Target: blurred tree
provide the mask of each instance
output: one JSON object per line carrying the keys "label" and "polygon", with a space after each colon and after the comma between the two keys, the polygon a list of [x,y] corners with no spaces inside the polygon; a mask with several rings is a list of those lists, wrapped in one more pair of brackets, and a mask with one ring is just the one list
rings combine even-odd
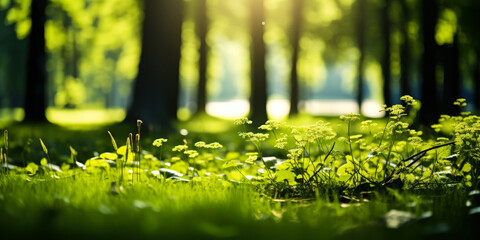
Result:
{"label": "blurred tree", "polygon": [[454,9],[457,9],[456,3],[449,1],[439,1],[438,8],[439,17],[436,26],[435,38],[436,42],[439,46],[439,54],[438,59],[442,61],[443,71],[443,86],[442,99],[441,103],[442,105],[441,112],[451,115],[457,115],[460,109],[452,104],[460,96],[460,92],[461,80],[460,82],[459,40],[458,36],[460,27],[457,20],[458,10],[457,10],[457,14]]}
{"label": "blurred tree", "polygon": [[400,95],[402,96],[407,95],[411,95],[410,88],[410,70],[409,66],[410,62],[410,47],[408,33],[408,26],[410,19],[410,11],[407,4],[407,0],[400,0],[401,9],[403,18],[402,16],[400,24],[400,29],[402,37],[402,42],[400,48]]}
{"label": "blurred tree", "polygon": [[[26,77],[26,59],[28,48],[28,40],[27,36],[31,23],[29,15],[30,11],[30,3],[26,1],[20,2],[8,1],[0,2],[0,21],[6,24],[0,24],[0,54],[0,81],[0,108],[22,108],[24,100],[24,84]],[[27,30],[21,30],[25,28]]]}
{"label": "blurred tree", "polygon": [[366,0],[357,0],[356,3],[357,12],[356,19],[356,37],[358,50],[359,54],[357,66],[357,73],[358,77],[357,82],[357,103],[361,113],[362,104],[364,96],[363,90],[364,78],[364,74],[365,52],[366,48],[365,47],[366,16]]}
{"label": "blurred tree", "polygon": [[478,15],[480,11],[480,1],[463,0],[454,1],[458,8],[459,24],[461,26],[461,30],[465,35],[467,39],[468,44],[472,51],[474,56],[473,69],[474,94],[475,107],[480,111],[480,32],[478,29]]}
{"label": "blurred tree", "polygon": [[197,31],[198,37],[200,41],[199,54],[199,70],[197,96],[197,114],[205,113],[206,109],[207,99],[207,52],[208,48],[206,39],[207,37],[208,26],[207,5],[207,0],[198,0],[197,3]]}
{"label": "blurred tree", "polygon": [[45,11],[47,4],[47,0],[33,0],[31,4],[31,10],[30,14],[31,18],[31,30],[29,38],[29,47],[27,61],[26,88],[25,101],[24,105],[25,113],[25,121],[45,121],[46,99],[45,89],[46,79],[46,74],[45,35],[45,22],[46,20]]}
{"label": "blurred tree", "polygon": [[[76,81],[79,77],[78,65],[79,61],[79,55],[77,47],[77,42],[75,34],[75,26],[73,25],[71,16],[69,16],[67,12],[61,11],[62,20],[63,26],[63,31],[66,36],[66,43],[62,47],[61,53],[63,62],[63,71],[62,86],[64,89],[68,89],[69,85]],[[71,91],[65,91],[65,104],[61,107],[68,108],[75,108],[78,103],[74,98],[75,93]],[[76,88],[75,91],[79,91]]]}
{"label": "blurred tree", "polygon": [[266,81],[265,58],[265,44],[263,40],[264,28],[264,0],[250,0],[251,42],[251,85],[250,108],[250,118],[256,123],[261,124],[267,120],[267,113],[266,109],[267,97]]}
{"label": "blurred tree", "polygon": [[435,31],[438,15],[438,5],[437,0],[428,1],[424,0],[421,3],[421,25],[423,49],[421,64],[421,74],[422,78],[421,85],[421,94],[420,99],[422,103],[422,107],[420,111],[420,122],[428,126],[438,119],[439,114],[438,112],[437,89],[436,75],[437,45],[435,39]]}
{"label": "blurred tree", "polygon": [[381,9],[381,24],[383,43],[383,54],[381,62],[382,73],[383,77],[383,93],[384,103],[388,106],[392,106],[391,97],[391,92],[390,94],[391,86],[391,49],[390,51],[391,45],[391,29],[390,31],[391,22],[389,17],[390,15],[390,0],[384,0],[383,5]]}
{"label": "blurred tree", "polygon": [[131,0],[113,0],[103,1],[81,0],[72,1],[68,0],[49,0],[45,30],[48,65],[49,106],[56,108],[70,107],[87,108],[113,108],[126,107],[128,97],[131,91],[131,83],[137,74],[141,42],[141,21],[143,16],[141,8],[143,1]]}
{"label": "blurred tree", "polygon": [[300,34],[302,26],[302,12],[304,4],[304,0],[298,0],[296,1],[292,1],[293,6],[292,11],[293,19],[291,29],[291,35],[290,40],[292,48],[291,66],[290,81],[290,108],[289,115],[292,116],[298,113],[299,93],[297,64],[298,60],[299,50],[299,44]]}
{"label": "blurred tree", "polygon": [[460,84],[459,55],[458,36],[459,35],[455,33],[453,41],[451,44],[446,44],[442,46],[443,57],[444,77],[443,82],[442,113],[446,113],[450,115],[455,115],[459,113],[458,107],[452,104],[455,100],[459,98],[461,82]]}
{"label": "blurred tree", "polygon": [[477,49],[475,52],[475,56],[474,71],[473,77],[475,89],[474,90],[474,94],[475,98],[474,100],[477,111],[480,110],[480,50]]}
{"label": "blurred tree", "polygon": [[169,130],[172,125],[172,121],[176,119],[177,113],[179,85],[179,66],[180,56],[181,34],[183,15],[182,6],[184,1],[172,0],[144,0],[144,11],[142,49],[139,66],[139,70],[137,78],[134,85],[133,98],[132,103],[127,114],[126,121],[133,121],[137,119],[141,119],[147,124],[154,126],[160,126],[164,129]]}

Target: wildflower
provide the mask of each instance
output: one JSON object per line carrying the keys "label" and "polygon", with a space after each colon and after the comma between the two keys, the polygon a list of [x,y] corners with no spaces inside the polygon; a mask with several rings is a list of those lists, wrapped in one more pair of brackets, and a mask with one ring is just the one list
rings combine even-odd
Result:
{"label": "wildflower", "polygon": [[239,125],[252,124],[253,122],[247,118],[245,117],[242,118],[236,119],[235,118],[234,123],[235,125]]}
{"label": "wildflower", "polygon": [[289,150],[289,154],[286,156],[291,159],[296,159],[302,155],[304,150],[301,148],[294,148],[296,149],[291,149]]}
{"label": "wildflower", "polygon": [[163,144],[164,143],[168,141],[167,139],[161,138],[157,138],[159,139],[155,139],[153,143],[153,146],[157,147],[161,147]]}
{"label": "wildflower", "polygon": [[360,119],[360,114],[352,113],[348,113],[350,114],[340,116],[340,119],[344,121],[356,121]]}
{"label": "wildflower", "polygon": [[256,161],[258,158],[258,153],[256,152],[251,152],[253,153],[249,153],[245,154],[249,157],[244,161],[249,164],[253,164],[255,160]]}
{"label": "wildflower", "polygon": [[279,129],[281,125],[281,123],[275,120],[268,120],[265,124],[260,126],[259,129],[263,130],[272,131]]}
{"label": "wildflower", "polygon": [[239,136],[243,138],[243,139],[247,139],[248,141],[255,142],[262,142],[269,138],[269,134],[258,133],[248,132],[242,132],[238,134],[240,135]]}
{"label": "wildflower", "polygon": [[443,126],[444,125],[438,124],[434,124],[430,126],[434,129],[434,131],[438,133],[439,131],[440,133],[440,131]]}
{"label": "wildflower", "polygon": [[183,152],[188,149],[188,146],[186,145],[179,145],[175,146],[172,150],[173,151],[179,152]]}
{"label": "wildflower", "polygon": [[221,143],[216,142],[212,142],[212,143],[205,145],[205,148],[214,149],[218,149],[223,148],[223,145],[219,144]]}
{"label": "wildflower", "polygon": [[466,100],[465,98],[460,98],[456,100],[453,104],[459,106],[459,107],[463,107],[467,105]]}
{"label": "wildflower", "polygon": [[200,154],[195,150],[185,150],[184,153],[186,155],[190,158],[194,158],[198,156]]}
{"label": "wildflower", "polygon": [[285,149],[287,144],[287,135],[282,133],[280,139],[279,137],[276,141],[276,143],[274,147],[277,148],[281,149]]}
{"label": "wildflower", "polygon": [[194,145],[195,147],[200,148],[205,148],[206,144],[204,141],[198,141],[200,142],[196,142]]}
{"label": "wildflower", "polygon": [[445,142],[449,141],[449,139],[444,137],[438,137],[437,140],[439,142]]}
{"label": "wildflower", "polygon": [[415,105],[417,102],[414,98],[409,95],[405,95],[401,97],[400,100],[404,101],[407,105]]}
{"label": "wildflower", "polygon": [[387,112],[389,112],[389,115],[391,119],[398,120],[403,116],[404,116],[408,115],[405,112],[405,107],[399,104],[396,104],[389,108],[387,108]]}

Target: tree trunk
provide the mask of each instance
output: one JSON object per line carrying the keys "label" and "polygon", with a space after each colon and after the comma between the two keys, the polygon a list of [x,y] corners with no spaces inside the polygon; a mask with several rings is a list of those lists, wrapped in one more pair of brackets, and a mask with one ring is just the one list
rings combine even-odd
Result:
{"label": "tree trunk", "polygon": [[181,39],[181,33],[183,17],[183,1],[175,0],[145,0],[144,5],[144,15],[143,28],[142,49],[139,66],[139,72],[134,87],[132,104],[127,115],[126,121],[133,122],[137,119],[140,119],[151,126],[159,126],[166,130],[173,130],[172,121],[176,120],[178,103],[179,89],[179,70]]}
{"label": "tree trunk", "polygon": [[302,11],[304,3],[304,0],[299,0],[295,1],[292,1],[293,7],[293,19],[291,31],[291,39],[292,53],[291,64],[290,87],[290,107],[289,116],[292,116],[298,114],[299,92],[299,88],[297,67],[299,48],[300,32],[302,24]]}
{"label": "tree trunk", "polygon": [[364,67],[365,51],[365,39],[366,23],[365,25],[366,0],[357,0],[357,24],[356,28],[357,34],[357,41],[359,53],[359,57],[358,61],[357,70],[358,77],[357,82],[357,98],[356,98],[359,110],[359,113],[361,113],[362,104],[364,96],[363,95],[364,74],[363,71]]}
{"label": "tree trunk", "polygon": [[265,61],[265,45],[263,40],[264,28],[264,0],[250,0],[251,24],[251,76],[250,117],[256,124],[263,124],[267,119],[267,113],[266,109],[267,97]]}
{"label": "tree trunk", "polygon": [[32,22],[30,35],[29,38],[29,48],[27,60],[26,88],[25,103],[25,121],[29,121],[36,122],[45,121],[46,99],[45,89],[46,79],[46,63],[44,26],[46,20],[45,11],[47,3],[47,0],[34,0],[31,4],[31,18]]}
{"label": "tree trunk", "polygon": [[411,95],[410,90],[410,71],[409,67],[410,61],[410,47],[408,35],[408,23],[410,18],[409,11],[406,0],[401,0],[401,5],[403,16],[401,23],[401,29],[403,41],[402,45],[400,47],[400,68],[401,73],[400,78],[400,88],[401,96],[407,95]]}
{"label": "tree trunk", "polygon": [[460,82],[459,61],[458,38],[457,34],[455,34],[453,44],[445,46],[444,51],[444,71],[443,94],[443,107],[446,112],[450,115],[455,115],[459,113],[458,106],[454,106],[453,103],[457,99],[459,98],[460,88]]}
{"label": "tree trunk", "polygon": [[474,89],[475,97],[475,108],[478,110],[476,111],[480,110],[480,52],[478,49],[476,52],[476,60],[474,70],[474,81],[475,91]]}
{"label": "tree trunk", "polygon": [[435,76],[436,58],[437,56],[436,51],[437,47],[435,39],[435,29],[437,21],[438,11],[437,0],[428,1],[424,0],[421,3],[421,24],[423,48],[424,49],[422,57],[422,72],[421,95],[420,99],[422,103],[422,107],[420,113],[420,122],[427,126],[435,122],[438,118],[437,85]]}
{"label": "tree trunk", "polygon": [[385,0],[384,5],[381,11],[381,23],[384,48],[381,66],[382,67],[383,83],[383,91],[384,103],[388,106],[392,105],[390,92],[391,88],[391,53],[390,49],[391,45],[390,26],[389,12],[390,8],[390,0]]}
{"label": "tree trunk", "polygon": [[205,113],[206,109],[207,99],[207,49],[208,47],[206,41],[208,26],[207,7],[206,0],[198,0],[197,11],[198,36],[200,40],[199,57],[199,75],[197,97],[197,114]]}

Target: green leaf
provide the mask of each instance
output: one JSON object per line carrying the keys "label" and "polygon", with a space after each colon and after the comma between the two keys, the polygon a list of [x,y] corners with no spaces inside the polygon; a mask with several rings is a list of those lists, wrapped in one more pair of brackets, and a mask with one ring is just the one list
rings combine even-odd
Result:
{"label": "green leaf", "polygon": [[99,158],[92,158],[88,160],[87,160],[85,164],[87,170],[103,169],[108,170],[110,169],[110,165],[106,160]]}
{"label": "green leaf", "polygon": [[177,161],[176,163],[172,165],[169,169],[173,170],[182,174],[186,174],[188,170],[188,166],[185,162],[181,161]]}
{"label": "green leaf", "polygon": [[64,172],[70,169],[70,165],[65,163],[64,162],[61,166],[62,173],[63,172]]}
{"label": "green leaf", "polygon": [[126,145],[124,145],[120,147],[116,150],[117,154],[124,156],[126,155],[126,149],[127,151]]}
{"label": "green leaf", "polygon": [[292,171],[288,170],[280,170],[275,173],[277,183],[278,182],[284,182],[286,179],[290,185],[292,185],[296,184],[295,178],[296,176]]}
{"label": "green leaf", "polygon": [[118,155],[114,153],[106,152],[101,154],[100,153],[100,157],[104,159],[112,160],[116,160],[118,157]]}
{"label": "green leaf", "polygon": [[47,159],[46,158],[42,158],[40,162],[40,163],[42,166],[46,166],[48,163]]}
{"label": "green leaf", "polygon": [[46,155],[48,155],[48,150],[45,145],[41,138],[39,138],[40,143],[43,150]]}
{"label": "green leaf", "polygon": [[467,163],[463,166],[462,171],[465,172],[470,172],[472,168],[470,163]]}
{"label": "green leaf", "polygon": [[242,164],[237,161],[239,160],[231,160],[229,161],[228,161],[224,164],[223,164],[222,168],[224,169],[231,168],[242,165]]}
{"label": "green leaf", "polygon": [[[119,147],[117,150],[117,157],[118,159],[118,155],[125,156],[127,151],[127,146],[126,145]],[[134,157],[133,153],[129,150],[128,159],[128,161],[132,161],[134,158]]]}
{"label": "green leaf", "polygon": [[413,182],[415,181],[415,176],[414,175],[410,173],[411,174],[407,174],[406,177],[406,179],[407,181],[412,183]]}
{"label": "green leaf", "polygon": [[36,174],[36,172],[37,172],[39,168],[38,165],[32,162],[30,162],[26,167],[25,169],[31,174]]}
{"label": "green leaf", "polygon": [[72,161],[69,163],[73,163],[71,164],[75,163],[77,154],[78,154],[76,150],[71,146],[68,147],[70,147],[71,155],[70,161]]}
{"label": "green leaf", "polygon": [[351,162],[347,162],[349,163],[344,164],[338,168],[337,173],[338,174],[341,176],[346,175],[350,176],[353,172],[354,166]]}
{"label": "green leaf", "polygon": [[8,151],[8,130],[5,130],[4,133],[4,141],[5,151]]}
{"label": "green leaf", "polygon": [[117,151],[118,147],[117,149],[117,146],[116,142],[113,136],[110,131],[107,131],[110,137],[112,145],[115,151]]}
{"label": "green leaf", "polygon": [[231,151],[233,152],[228,152],[225,157],[225,160],[231,160],[240,158],[240,153],[238,152]]}

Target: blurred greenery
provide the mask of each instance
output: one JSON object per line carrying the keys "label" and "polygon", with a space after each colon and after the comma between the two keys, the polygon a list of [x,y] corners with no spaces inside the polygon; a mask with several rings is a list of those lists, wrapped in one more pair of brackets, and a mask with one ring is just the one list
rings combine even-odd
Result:
{"label": "blurred greenery", "polygon": [[[129,0],[49,0],[46,12],[45,32],[47,60],[47,98],[49,122],[74,124],[75,114],[84,115],[90,111],[102,111],[105,116],[109,114],[108,110],[120,111],[127,109],[132,97],[132,83],[136,79],[142,47],[141,38],[143,15],[143,1]],[[356,94],[357,64],[360,54],[356,41],[356,0],[305,0],[299,39],[299,58],[297,63],[300,88],[300,110],[305,113],[317,113],[310,101],[343,100],[354,101]],[[237,117],[249,112],[248,100],[250,93],[250,36],[248,20],[251,11],[246,0],[207,0],[207,14],[209,25],[206,40],[208,46],[207,57],[207,113],[220,117]],[[0,70],[0,121],[22,120],[18,109],[23,108],[26,49],[31,23],[29,11],[31,0],[1,0],[0,6]],[[398,99],[400,95],[400,79],[402,74],[407,74],[409,94],[420,99],[421,70],[419,66],[422,55],[420,5],[419,0],[393,0],[387,10],[391,40],[390,45],[391,99]],[[268,98],[277,107],[269,109],[269,115],[278,118],[285,117],[288,109],[289,85],[292,51],[291,41],[293,0],[265,0],[264,39],[267,49],[265,66],[267,70]],[[434,36],[438,47],[453,46],[455,37],[459,36],[460,52],[461,86],[458,94],[472,101],[476,99],[473,88],[477,85],[474,71],[478,66],[480,41],[472,19],[479,4],[465,0],[459,1],[435,0],[439,7]],[[178,117],[182,120],[190,119],[196,110],[196,92],[198,81],[200,40],[198,36],[197,2],[193,0],[183,0],[185,4],[180,65],[181,88]],[[382,116],[373,114],[383,102],[382,55],[385,49],[380,19],[385,0],[366,0],[366,42],[364,75],[365,79],[365,98],[375,104],[362,113],[372,116]],[[445,63],[440,60],[436,64],[438,85],[444,84]],[[237,102],[239,106],[229,110],[220,107],[219,102]],[[408,59],[403,63],[401,51],[408,40]],[[105,123],[121,121],[124,114],[116,114],[117,117],[105,118]],[[100,123],[102,118],[94,115],[88,118],[93,122]],[[402,73],[402,64],[408,64],[408,73]],[[442,50],[438,50],[438,56],[443,60]],[[71,112],[70,116],[61,114]]]}

